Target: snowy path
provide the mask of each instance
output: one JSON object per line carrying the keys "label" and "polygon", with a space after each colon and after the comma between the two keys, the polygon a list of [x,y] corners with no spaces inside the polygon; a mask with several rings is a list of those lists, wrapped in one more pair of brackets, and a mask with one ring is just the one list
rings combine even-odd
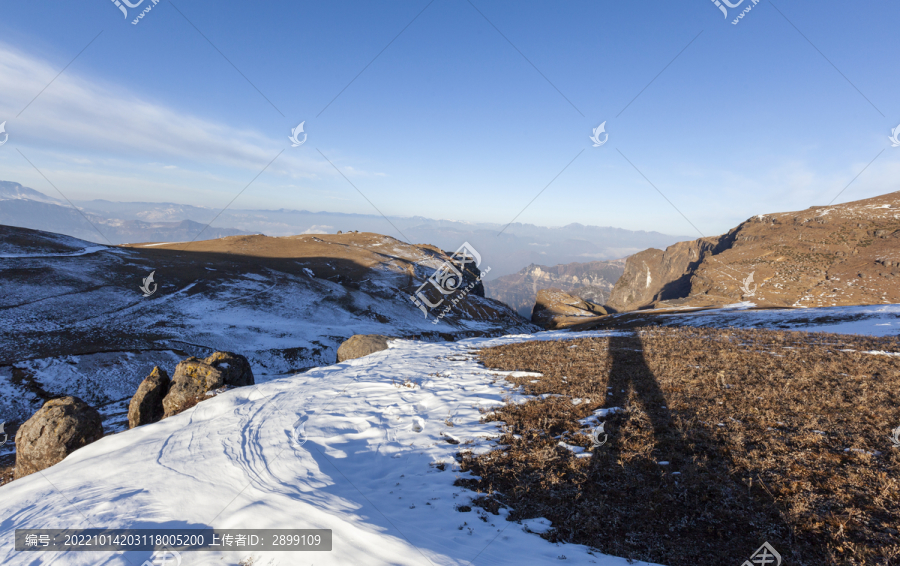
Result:
{"label": "snowy path", "polygon": [[[489,450],[497,433],[496,423],[480,424],[479,408],[502,404],[507,372],[489,372],[479,365],[469,349],[528,340],[603,336],[609,333],[545,333],[437,344],[395,340],[387,352],[225,393],[165,421],[105,438],[75,453],[57,466],[0,488],[0,564],[34,564],[35,556],[13,551],[14,528],[203,528],[317,528],[334,530],[332,552],[255,553],[255,566],[313,564],[357,564],[512,565],[553,563],[625,566],[624,559],[589,554],[585,546],[552,544],[508,521],[475,508],[461,513],[454,507],[468,504],[476,494],[452,485],[456,477],[470,477],[454,470],[457,445],[447,443],[442,434],[474,441],[473,450]],[[41,564],[77,565],[139,565],[152,556],[147,552],[113,553],[41,553]],[[237,564],[247,553],[195,552],[182,555],[183,566]],[[446,462],[445,472],[429,464]],[[444,423],[452,415],[453,428]]]}

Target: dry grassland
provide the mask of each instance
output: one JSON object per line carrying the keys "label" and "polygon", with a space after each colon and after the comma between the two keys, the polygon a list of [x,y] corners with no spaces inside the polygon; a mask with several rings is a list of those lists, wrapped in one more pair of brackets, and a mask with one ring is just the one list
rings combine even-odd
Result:
{"label": "dry grassland", "polygon": [[[479,505],[489,510],[508,505],[512,520],[544,516],[554,524],[544,538],[588,545],[600,552],[674,566],[742,564],[767,540],[791,566],[900,565],[900,449],[893,448],[889,435],[900,423],[900,357],[867,353],[871,351],[900,352],[900,339],[780,331],[677,328],[644,328],[611,337],[529,342],[481,350],[481,361],[491,369],[541,372],[544,377],[511,379],[525,395],[559,394],[506,405],[485,416],[486,421],[505,421],[502,449],[478,456],[463,450],[459,455],[462,467],[482,479],[457,482],[485,494]],[[603,417],[608,443],[592,451],[588,427],[578,422],[603,407],[623,407],[625,411]],[[584,447],[589,456],[580,458],[559,443]],[[575,406],[572,399],[589,399]]]}

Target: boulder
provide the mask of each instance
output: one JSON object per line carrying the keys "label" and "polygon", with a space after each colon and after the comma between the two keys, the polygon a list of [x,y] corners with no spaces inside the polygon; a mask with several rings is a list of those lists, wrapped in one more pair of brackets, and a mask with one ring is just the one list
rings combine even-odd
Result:
{"label": "boulder", "polygon": [[154,367],[150,375],[143,380],[129,404],[128,417],[129,429],[142,425],[156,422],[162,419],[164,414],[163,400],[169,390],[170,379],[166,372],[158,367]]}
{"label": "boulder", "polygon": [[548,330],[558,329],[593,320],[609,313],[601,306],[566,293],[556,288],[538,290],[536,300],[532,313],[532,322]]}
{"label": "boulder", "polygon": [[172,416],[194,405],[205,398],[207,392],[226,386],[238,387],[255,384],[250,364],[244,356],[227,352],[216,352],[205,359],[191,357],[179,363],[174,372],[169,390],[163,400],[164,418]]}
{"label": "boulder", "polygon": [[354,335],[342,343],[337,352],[337,363],[366,356],[373,353],[388,349],[388,341],[391,337],[379,335]]}
{"label": "boulder", "polygon": [[76,397],[69,396],[49,400],[30,418],[19,428],[15,438],[16,446],[15,480],[47,468],[61,461],[74,451],[101,438],[103,434],[101,417],[98,411]]}

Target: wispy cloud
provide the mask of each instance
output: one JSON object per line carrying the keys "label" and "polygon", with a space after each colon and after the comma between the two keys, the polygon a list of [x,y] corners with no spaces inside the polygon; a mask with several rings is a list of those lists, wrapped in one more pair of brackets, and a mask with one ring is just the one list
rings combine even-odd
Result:
{"label": "wispy cloud", "polygon": [[[200,118],[188,112],[150,101],[120,86],[80,75],[70,69],[59,77],[20,117],[14,118],[23,108],[59,71],[54,65],[0,42],[0,84],[4,85],[0,105],[0,115],[9,122],[7,128],[15,142],[61,153],[77,154],[82,158],[93,153],[120,160],[163,163],[186,160],[196,164],[198,168],[214,166],[257,170],[288,144],[286,134],[281,137]],[[336,175],[331,165],[305,152],[294,152],[283,155],[272,172],[296,178],[332,177]],[[369,175],[378,174],[347,167],[348,174]]]}

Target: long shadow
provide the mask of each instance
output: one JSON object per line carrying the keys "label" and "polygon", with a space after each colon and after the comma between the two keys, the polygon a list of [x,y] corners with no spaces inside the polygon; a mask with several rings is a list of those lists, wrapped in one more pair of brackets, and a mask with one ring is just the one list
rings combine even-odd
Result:
{"label": "long shadow", "polygon": [[[677,422],[658,380],[647,361],[640,335],[631,333],[609,338],[610,369],[605,407],[631,407],[627,413],[608,417],[608,444],[594,451],[591,463],[590,480],[583,488],[582,495],[593,503],[610,509],[604,525],[592,530],[595,543],[604,552],[675,566],[694,564],[742,564],[763,541],[783,543],[784,525],[770,499],[754,497],[734,474],[727,447],[716,442],[704,428],[684,426],[697,420],[697,412],[690,407],[678,407]],[[649,423],[635,410],[634,402],[643,409]]]}
{"label": "long shadow", "polygon": [[642,341],[638,335],[630,333],[626,335],[612,336],[609,343],[609,353],[611,364],[608,382],[608,392],[612,394],[607,396],[607,407],[626,407],[630,390],[634,390],[638,400],[651,420],[657,445],[656,450],[664,454],[666,448],[670,448],[673,440],[671,436],[678,433],[671,427],[671,417],[665,396],[644,356]]}

